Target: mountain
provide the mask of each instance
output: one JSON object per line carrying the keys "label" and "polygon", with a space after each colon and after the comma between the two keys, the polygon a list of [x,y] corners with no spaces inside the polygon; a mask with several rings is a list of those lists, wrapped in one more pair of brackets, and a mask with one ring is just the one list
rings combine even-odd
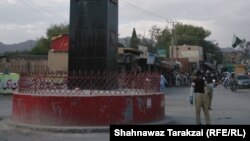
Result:
{"label": "mountain", "polygon": [[243,49],[236,47],[238,48],[229,47],[225,47],[227,48],[220,48],[222,52],[229,52],[227,53],[232,52],[240,52],[245,51]]}
{"label": "mountain", "polygon": [[1,42],[0,43],[0,53],[9,52],[21,51],[28,50],[28,51],[32,49],[36,45],[36,41],[32,40],[28,40],[20,43],[12,44],[5,44]]}

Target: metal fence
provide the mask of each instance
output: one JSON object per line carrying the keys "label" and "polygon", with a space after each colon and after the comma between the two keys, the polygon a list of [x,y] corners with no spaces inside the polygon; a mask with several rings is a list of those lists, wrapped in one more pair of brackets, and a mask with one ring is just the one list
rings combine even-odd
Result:
{"label": "metal fence", "polygon": [[160,73],[147,73],[149,72],[141,73],[128,73],[106,72],[100,72],[70,73],[72,74],[66,73],[51,73],[45,72],[47,73],[21,73],[20,75],[18,92],[21,93],[30,94],[53,95],[135,95],[146,94],[159,93],[160,83]]}

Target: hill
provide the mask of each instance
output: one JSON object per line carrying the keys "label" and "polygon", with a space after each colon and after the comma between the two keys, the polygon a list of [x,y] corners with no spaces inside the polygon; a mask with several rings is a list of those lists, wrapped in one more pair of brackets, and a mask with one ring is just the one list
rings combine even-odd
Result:
{"label": "hill", "polygon": [[21,51],[28,50],[28,51],[32,49],[36,45],[36,41],[32,40],[28,40],[26,41],[14,44],[5,44],[1,42],[0,43],[0,52],[1,54],[5,52],[10,52]]}

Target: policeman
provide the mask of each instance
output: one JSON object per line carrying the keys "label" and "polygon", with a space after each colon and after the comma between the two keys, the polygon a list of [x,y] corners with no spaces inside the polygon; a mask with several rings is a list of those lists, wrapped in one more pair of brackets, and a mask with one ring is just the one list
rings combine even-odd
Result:
{"label": "policeman", "polygon": [[214,80],[213,76],[212,76],[210,71],[208,70],[207,69],[205,76],[205,93],[208,95],[209,99],[209,107],[208,105],[209,110],[212,110],[211,106],[213,95],[213,90],[214,84],[213,80]]}
{"label": "policeman", "polygon": [[[200,116],[201,109],[203,110],[205,118],[206,124],[209,125],[211,123],[210,118],[209,110],[208,108],[209,104],[209,100],[208,96],[205,92],[205,80],[203,79],[204,75],[202,73],[198,72],[197,71],[196,77],[193,82],[192,84],[194,91],[195,99],[196,117],[196,123],[197,125],[201,125],[201,114]],[[193,104],[193,96],[190,96],[190,104]]]}

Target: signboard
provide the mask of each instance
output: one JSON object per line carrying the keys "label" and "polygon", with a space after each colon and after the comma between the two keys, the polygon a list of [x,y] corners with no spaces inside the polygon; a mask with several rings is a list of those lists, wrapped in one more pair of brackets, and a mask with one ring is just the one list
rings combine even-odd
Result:
{"label": "signboard", "polygon": [[147,64],[149,65],[153,65],[155,62],[155,55],[152,53],[148,53],[147,60]]}
{"label": "signboard", "polygon": [[18,88],[18,86],[19,74],[14,73],[6,74],[2,74],[1,72],[0,77],[0,94],[10,94],[14,92],[12,91],[16,91]]}
{"label": "signboard", "polygon": [[157,49],[157,52],[161,58],[166,58],[166,52],[167,54],[166,49]]}

